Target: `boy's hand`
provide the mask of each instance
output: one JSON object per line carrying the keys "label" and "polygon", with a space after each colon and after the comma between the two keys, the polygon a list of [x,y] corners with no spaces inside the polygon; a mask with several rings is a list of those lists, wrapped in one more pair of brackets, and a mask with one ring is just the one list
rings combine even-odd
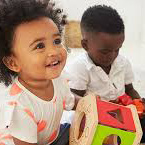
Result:
{"label": "boy's hand", "polygon": [[117,104],[119,104],[119,99],[118,98],[114,100],[110,100],[109,102]]}
{"label": "boy's hand", "polygon": [[142,98],[142,101],[144,108],[143,116],[145,117],[145,98]]}
{"label": "boy's hand", "polygon": [[121,96],[120,96],[115,100],[110,100],[110,102],[122,105],[126,106],[132,104],[133,104],[133,102],[130,96],[129,96],[125,94]]}

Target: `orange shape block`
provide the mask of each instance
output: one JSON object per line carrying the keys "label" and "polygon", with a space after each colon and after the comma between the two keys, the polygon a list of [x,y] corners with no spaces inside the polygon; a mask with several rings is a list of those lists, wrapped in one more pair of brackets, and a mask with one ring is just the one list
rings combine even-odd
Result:
{"label": "orange shape block", "polygon": [[38,133],[44,130],[47,124],[48,123],[44,120],[41,120],[41,121],[37,123],[37,131]]}
{"label": "orange shape block", "polygon": [[51,142],[55,139],[57,134],[57,130],[53,132],[49,139],[49,142]]}
{"label": "orange shape block", "polygon": [[20,93],[21,93],[22,89],[15,83],[14,83],[11,88],[10,93],[11,96],[14,96]]}

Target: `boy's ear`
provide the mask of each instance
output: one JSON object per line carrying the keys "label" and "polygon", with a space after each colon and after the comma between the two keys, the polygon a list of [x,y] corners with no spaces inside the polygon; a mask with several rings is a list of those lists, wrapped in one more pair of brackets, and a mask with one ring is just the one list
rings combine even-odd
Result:
{"label": "boy's ear", "polygon": [[88,50],[87,41],[88,40],[82,39],[81,42],[83,48],[87,51]]}
{"label": "boy's ear", "polygon": [[11,70],[15,72],[19,72],[20,70],[20,68],[14,56],[12,54],[11,56],[3,57],[2,62],[3,60],[3,62],[6,66],[7,67]]}

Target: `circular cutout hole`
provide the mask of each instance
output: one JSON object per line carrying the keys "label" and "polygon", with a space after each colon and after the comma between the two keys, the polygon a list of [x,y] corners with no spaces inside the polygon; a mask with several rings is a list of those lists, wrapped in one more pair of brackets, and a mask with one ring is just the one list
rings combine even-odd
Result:
{"label": "circular cutout hole", "polygon": [[121,145],[121,141],[120,137],[114,134],[112,134],[108,136],[104,139],[103,144],[104,145]]}
{"label": "circular cutout hole", "polygon": [[85,126],[86,122],[86,117],[85,113],[82,113],[80,116],[80,120],[79,118],[80,122],[78,122],[79,128],[79,132],[77,137],[78,141],[81,137],[84,131]]}

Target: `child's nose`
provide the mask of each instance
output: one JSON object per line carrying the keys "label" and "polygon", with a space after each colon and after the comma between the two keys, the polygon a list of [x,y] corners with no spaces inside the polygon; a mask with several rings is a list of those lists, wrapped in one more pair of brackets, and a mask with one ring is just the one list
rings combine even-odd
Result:
{"label": "child's nose", "polygon": [[47,51],[49,58],[51,56],[55,56],[59,54],[59,49],[55,47],[52,47],[48,49],[48,53]]}

